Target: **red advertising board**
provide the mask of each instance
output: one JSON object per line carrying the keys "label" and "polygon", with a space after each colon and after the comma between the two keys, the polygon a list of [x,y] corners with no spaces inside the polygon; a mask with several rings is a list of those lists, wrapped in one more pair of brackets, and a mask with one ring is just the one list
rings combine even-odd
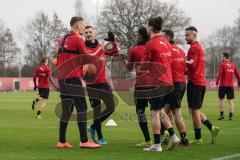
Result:
{"label": "red advertising board", "polygon": [[[17,78],[11,77],[7,78],[3,77],[0,77],[0,91],[32,91],[34,86],[34,84],[32,78]],[[132,89],[134,86],[134,80],[127,80],[119,79],[117,80],[113,80],[113,83],[109,83],[113,85],[113,89],[123,91],[128,91],[130,87]],[[207,90],[216,90],[216,84],[214,79],[208,79],[207,82]],[[237,81],[235,81],[234,86],[237,87]]]}

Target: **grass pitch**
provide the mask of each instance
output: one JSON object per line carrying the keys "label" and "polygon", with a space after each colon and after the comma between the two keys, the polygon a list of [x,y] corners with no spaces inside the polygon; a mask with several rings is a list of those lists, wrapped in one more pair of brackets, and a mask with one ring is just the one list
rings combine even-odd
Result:
{"label": "grass pitch", "polygon": [[[104,138],[110,143],[97,150],[81,149],[78,147],[79,141],[79,136],[76,123],[72,122],[69,125],[67,137],[68,141],[74,145],[74,148],[65,150],[55,148],[58,138],[58,119],[55,115],[54,109],[57,102],[59,102],[59,95],[56,93],[51,93],[46,110],[43,115],[44,119],[34,119],[34,113],[31,109],[31,102],[37,94],[32,92],[22,93],[0,93],[0,160],[119,160],[123,160],[127,159],[136,160],[164,160],[168,159],[175,160],[209,160],[227,155],[240,154],[240,98],[239,90],[236,94],[236,98],[235,102],[236,110],[233,121],[229,121],[226,119],[222,121],[217,121],[219,114],[217,108],[218,101],[217,96],[217,92],[207,92],[203,109],[202,109],[213,123],[213,124],[221,127],[221,131],[216,145],[210,145],[210,133],[203,125],[202,136],[205,143],[202,145],[192,145],[187,148],[178,148],[173,151],[166,151],[159,153],[149,153],[142,151],[142,148],[135,147],[135,144],[141,142],[143,138],[136,120],[135,110],[135,106],[129,106],[119,98],[119,103],[115,113],[112,117],[117,123],[119,127],[103,127]],[[186,121],[188,137],[192,140],[194,136],[193,129],[187,107],[186,98],[184,98],[183,107],[184,116]],[[234,160],[240,159],[240,157],[232,158]],[[227,115],[227,107],[225,114],[227,119]],[[151,128],[149,124],[150,131]]]}

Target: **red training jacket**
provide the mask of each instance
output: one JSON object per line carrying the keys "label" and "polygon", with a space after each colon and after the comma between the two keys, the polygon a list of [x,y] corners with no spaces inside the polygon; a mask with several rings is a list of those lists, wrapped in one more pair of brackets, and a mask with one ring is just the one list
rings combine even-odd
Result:
{"label": "red training jacket", "polygon": [[144,73],[141,76],[143,81],[145,81],[145,85],[150,86],[155,86],[159,87],[164,86],[171,86],[173,85],[172,72],[171,67],[172,59],[171,61],[172,53],[172,47],[170,43],[162,36],[160,35],[156,35],[150,40],[146,43],[145,48],[144,56],[142,62],[141,69]]}
{"label": "red training jacket", "polygon": [[50,84],[49,79],[51,74],[51,70],[47,65],[43,64],[42,64],[37,67],[33,76],[34,85],[38,88],[49,88]]}
{"label": "red training jacket", "polygon": [[[72,78],[82,78],[83,76],[83,62],[80,62],[81,58],[78,58],[82,55],[87,55],[89,52],[86,48],[84,40],[76,33],[72,31],[71,31],[69,36],[67,38],[64,47],[65,49],[73,51],[75,51],[78,53],[58,53],[57,59],[58,73],[58,78],[59,80],[63,79]],[[58,50],[60,49],[63,43],[63,39],[59,42],[58,46]]]}
{"label": "red training jacket", "polygon": [[173,82],[186,82],[186,78],[185,74],[186,70],[186,56],[183,50],[175,44],[172,44],[173,49],[172,56],[172,72]]}
{"label": "red training jacket", "polygon": [[219,70],[217,78],[216,84],[222,87],[233,87],[234,85],[234,76],[236,76],[238,80],[238,83],[240,83],[240,78],[239,73],[236,66],[228,60],[226,60],[222,62],[219,67]]}
{"label": "red training jacket", "polygon": [[189,62],[187,65],[187,71],[188,81],[192,82],[193,84],[202,86],[206,86],[205,71],[205,54],[202,48],[202,47],[198,41],[192,43],[187,56],[187,61],[192,61],[191,65]]}
{"label": "red training jacket", "polygon": [[107,82],[106,75],[106,55],[113,56],[115,56],[119,54],[119,51],[116,43],[114,43],[115,48],[109,51],[104,51],[101,44],[99,44],[94,48],[93,48],[86,46],[89,51],[90,49],[90,51],[89,55],[93,57],[94,58],[96,58],[96,62],[94,63],[92,63],[96,66],[97,70],[97,73],[96,78],[92,81],[86,81],[87,85],[89,85],[102,84]]}
{"label": "red training jacket", "polygon": [[139,84],[139,81],[141,81],[141,76],[142,72],[140,70],[141,65],[141,61],[144,55],[145,47],[145,45],[139,45],[135,47],[130,49],[128,56],[127,70],[132,71],[135,64],[136,74],[136,86],[140,85]]}

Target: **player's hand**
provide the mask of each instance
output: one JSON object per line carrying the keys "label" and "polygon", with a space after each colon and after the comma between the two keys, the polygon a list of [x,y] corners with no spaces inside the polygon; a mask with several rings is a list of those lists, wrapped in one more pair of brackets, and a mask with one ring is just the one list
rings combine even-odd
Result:
{"label": "player's hand", "polygon": [[108,33],[108,37],[103,40],[108,41],[112,42],[115,41],[115,37],[113,33],[114,32],[109,31]]}
{"label": "player's hand", "polygon": [[34,91],[38,90],[37,89],[37,86],[34,86]]}

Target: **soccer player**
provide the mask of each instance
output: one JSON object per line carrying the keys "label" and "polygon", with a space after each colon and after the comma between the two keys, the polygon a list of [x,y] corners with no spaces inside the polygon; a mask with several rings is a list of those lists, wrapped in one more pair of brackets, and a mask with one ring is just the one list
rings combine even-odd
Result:
{"label": "soccer player", "polygon": [[137,98],[136,96],[137,92],[142,91],[140,90],[145,90],[148,88],[144,88],[139,85],[139,78],[141,74],[140,69],[139,69],[141,65],[141,61],[143,57],[144,53],[145,47],[146,42],[149,40],[149,36],[147,32],[146,28],[141,28],[138,30],[137,39],[137,46],[131,49],[130,50],[128,56],[128,61],[126,62],[126,66],[129,71],[132,71],[135,65],[136,75],[136,81],[134,94],[135,99],[136,111],[138,117],[139,125],[144,136],[145,141],[136,145],[136,146],[141,147],[148,147],[152,144],[148,128],[148,124],[146,115],[145,114],[145,110],[148,105],[148,99],[141,98]]}
{"label": "soccer player", "polygon": [[[88,63],[87,60],[89,52],[86,48],[84,40],[82,39],[80,35],[83,35],[85,30],[84,19],[81,17],[72,17],[71,22],[70,20],[71,29],[70,33],[66,35],[63,39],[59,41],[58,48],[59,49],[57,57],[58,71],[58,81],[59,81],[62,112],[60,121],[59,134],[59,141],[57,145],[58,148],[72,148],[72,145],[66,141],[66,133],[68,124],[73,111],[73,107],[75,106],[77,113],[77,122],[80,134],[80,139],[81,141],[79,146],[82,148],[98,148],[102,145],[96,144],[92,140],[88,140],[87,131],[87,106],[85,96],[84,88],[82,87],[82,83],[81,78],[83,78],[83,68],[84,62]],[[86,59],[83,58],[86,57]]]}
{"label": "soccer player", "polygon": [[[85,43],[87,47],[87,49],[91,51],[89,55],[94,57],[98,60],[97,62],[98,64],[94,63],[93,65],[96,66],[100,66],[97,69],[95,77],[91,79],[90,75],[90,79],[86,79],[87,86],[87,90],[89,98],[91,105],[94,110],[94,122],[88,129],[91,134],[91,138],[95,141],[96,141],[95,131],[97,133],[98,137],[98,143],[102,145],[107,144],[107,142],[104,138],[102,132],[102,128],[101,126],[104,121],[114,112],[115,108],[114,98],[113,95],[112,90],[110,86],[107,81],[106,74],[106,55],[114,56],[118,55],[118,51],[117,44],[113,41],[115,41],[114,35],[111,33],[109,33],[108,40],[113,43],[114,47],[114,48],[108,51],[104,50],[102,46],[99,42],[95,37],[95,31],[93,27],[91,26],[86,26],[85,29],[85,39],[86,39]],[[105,105],[105,110],[101,111],[103,107],[101,102],[102,100]]]}
{"label": "soccer player", "polygon": [[[175,148],[179,141],[178,137],[176,136],[173,128],[169,118],[165,112],[164,108],[166,104],[167,94],[169,93],[161,93],[162,89],[165,88],[170,91],[173,87],[172,75],[171,68],[171,56],[172,48],[168,41],[164,37],[159,34],[162,28],[163,22],[163,18],[159,17],[149,19],[147,27],[147,31],[149,36],[150,36],[150,40],[145,44],[145,50],[142,62],[140,69],[143,73],[142,78],[146,81],[146,85],[151,86],[148,90],[149,94],[149,100],[151,107],[151,119],[152,127],[154,135],[154,144],[149,147],[144,149],[145,151],[160,152],[162,151],[160,134],[161,126],[161,121],[165,127],[168,131],[171,138],[169,144],[167,148],[169,150]],[[148,75],[150,75],[148,80]]]}
{"label": "soccer player", "polygon": [[219,67],[219,72],[217,78],[216,85],[219,86],[219,90],[218,94],[219,98],[219,104],[220,116],[218,120],[223,120],[224,118],[224,101],[225,95],[227,95],[228,103],[229,116],[229,120],[232,120],[233,115],[234,111],[234,102],[233,104],[234,96],[234,75],[237,77],[238,81],[238,85],[240,88],[240,76],[238,72],[237,68],[229,59],[229,54],[227,53],[223,53],[222,52],[221,57],[222,62]]}
{"label": "soccer player", "polygon": [[174,91],[169,95],[168,100],[168,104],[166,108],[166,113],[168,113],[172,112],[174,116],[175,123],[181,137],[180,145],[183,146],[187,146],[188,144],[188,139],[186,133],[185,124],[182,113],[181,108],[181,102],[186,90],[186,78],[185,74],[186,70],[186,56],[184,52],[174,41],[174,32],[171,30],[163,30],[163,36],[169,41],[173,48],[172,55],[172,65],[171,63],[172,70],[172,74],[174,85]]}
{"label": "soccer player", "polygon": [[39,119],[42,118],[40,114],[43,112],[46,106],[47,100],[49,97],[49,85],[50,87],[49,79],[51,74],[51,70],[48,66],[48,59],[49,58],[46,57],[42,58],[41,65],[38,66],[35,71],[33,76],[34,88],[35,92],[38,88],[39,93],[39,97],[34,100],[32,104],[32,110],[35,110],[35,106],[38,102],[39,104],[38,111],[35,117],[35,118]]}
{"label": "soccer player", "polygon": [[193,122],[194,129],[195,133],[195,139],[192,143],[198,144],[202,144],[203,143],[201,135],[201,123],[202,123],[210,130],[212,137],[212,144],[216,143],[216,137],[218,136],[220,129],[219,127],[213,126],[204,113],[200,111],[202,107],[206,89],[205,69],[205,65],[204,52],[200,43],[197,39],[198,31],[195,27],[192,26],[185,29],[185,37],[186,41],[190,46],[187,57],[187,75],[188,79],[187,90],[187,94],[188,104]]}

